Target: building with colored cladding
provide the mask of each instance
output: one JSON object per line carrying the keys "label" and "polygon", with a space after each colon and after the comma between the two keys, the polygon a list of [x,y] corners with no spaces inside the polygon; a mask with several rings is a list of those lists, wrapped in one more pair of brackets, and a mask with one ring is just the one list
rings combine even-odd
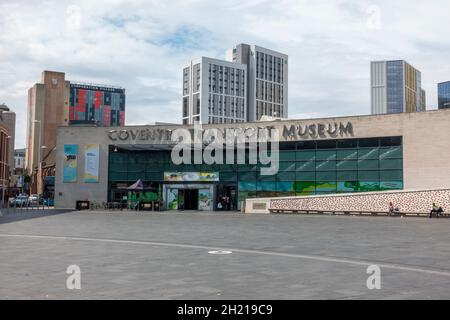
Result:
{"label": "building with colored cladding", "polygon": [[69,124],[91,123],[94,122],[101,127],[118,126],[123,126],[125,122],[125,89],[117,87],[103,86],[79,83],[71,83],[70,86]]}
{"label": "building with colored cladding", "polygon": [[450,108],[450,81],[446,81],[448,82],[439,83],[438,86],[438,107],[439,109]]}
{"label": "building with colored cladding", "polygon": [[57,127],[89,123],[108,127],[124,123],[124,113],[125,106],[124,89],[105,86],[86,85],[73,83],[67,80],[64,72],[43,71],[41,75],[41,81],[28,90],[28,104],[26,138],[26,154],[25,165],[27,173],[31,176],[31,193],[42,193],[44,189],[45,177],[54,176],[55,165],[56,133]]}
{"label": "building with colored cladding", "polygon": [[371,114],[378,114],[412,112],[419,112],[426,111],[426,92],[422,89],[421,78],[421,72],[402,59],[393,61],[379,61],[371,62]]}

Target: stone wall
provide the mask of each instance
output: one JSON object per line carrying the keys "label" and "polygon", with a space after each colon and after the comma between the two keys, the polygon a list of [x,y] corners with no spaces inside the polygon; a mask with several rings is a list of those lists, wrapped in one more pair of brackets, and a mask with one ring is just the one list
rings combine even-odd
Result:
{"label": "stone wall", "polygon": [[[281,198],[270,199],[270,209],[296,210],[313,211],[339,212],[352,211],[375,212],[387,212],[389,207],[389,203],[393,202],[394,206],[399,208],[400,212],[405,213],[429,213],[432,207],[433,202],[442,207],[446,213],[450,211],[450,189],[442,189],[440,190],[412,191],[400,191],[384,192],[321,196]],[[258,202],[257,198],[252,201]]]}

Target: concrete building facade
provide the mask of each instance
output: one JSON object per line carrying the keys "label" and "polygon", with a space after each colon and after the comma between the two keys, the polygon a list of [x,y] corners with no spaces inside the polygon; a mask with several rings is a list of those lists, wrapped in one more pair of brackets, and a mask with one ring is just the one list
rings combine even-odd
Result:
{"label": "concrete building facade", "polygon": [[[56,131],[58,126],[67,126],[76,121],[94,123],[98,125],[110,126],[124,124],[124,90],[113,87],[77,84],[72,84],[66,78],[64,72],[43,71],[41,75],[41,81],[28,90],[28,100],[26,134],[26,154],[25,165],[27,173],[32,177],[31,192],[41,194],[44,190],[45,177],[54,175],[56,139]],[[119,90],[117,99],[112,99],[111,91]],[[111,115],[113,111],[115,115],[114,120]]]}
{"label": "concrete building facade", "polygon": [[6,128],[8,132],[9,142],[8,159],[8,163],[10,170],[11,175],[14,167],[14,152],[15,138],[16,116],[15,112],[11,111],[9,107],[4,104],[0,105],[0,121]]}
{"label": "concrete building facade", "polygon": [[247,66],[242,64],[235,63],[203,57],[191,61],[189,65],[185,66],[183,70],[182,119],[183,124],[205,123],[203,124],[211,123],[215,124],[222,123],[234,123],[246,121],[247,107],[247,96],[246,92],[247,74]]}
{"label": "concrete building facade", "polygon": [[404,112],[421,112],[426,110],[426,92],[422,89],[421,78],[421,72],[402,59],[393,61],[377,61],[371,62],[371,114],[399,113]]}
{"label": "concrete building facade", "polygon": [[239,44],[227,51],[227,60],[247,65],[248,69],[247,95],[248,107],[247,120],[251,122],[260,120],[262,116],[270,116],[275,117],[288,118],[288,56],[278,52],[255,45]]}
{"label": "concrete building facade", "polygon": [[60,208],[75,208],[77,200],[93,200],[99,202],[120,202],[128,193],[127,188],[140,179],[149,191],[148,199],[161,199],[163,208],[199,209],[203,199],[208,203],[207,210],[217,209],[217,202],[221,195],[228,195],[232,201],[232,208],[238,208],[243,200],[250,198],[322,195],[400,190],[450,189],[450,164],[441,160],[449,155],[450,109],[424,112],[302,120],[204,125],[204,129],[217,129],[221,132],[231,129],[250,130],[257,133],[262,128],[279,129],[279,171],[271,176],[263,176],[260,172],[260,164],[206,164],[176,165],[172,162],[170,153],[175,143],[171,140],[173,131],[180,128],[192,130],[192,126],[172,125],[150,126],[131,126],[115,128],[83,127],[59,127],[57,136],[55,205]]}
{"label": "concrete building facade", "polygon": [[10,141],[8,129],[7,127],[0,123],[0,192],[1,200],[4,200],[4,197],[9,187],[10,172],[9,159],[9,151]]}

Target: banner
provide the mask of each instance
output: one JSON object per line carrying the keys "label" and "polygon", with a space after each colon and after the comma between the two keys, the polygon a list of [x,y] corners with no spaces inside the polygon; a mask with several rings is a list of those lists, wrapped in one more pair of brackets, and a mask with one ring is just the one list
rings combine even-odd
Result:
{"label": "banner", "polygon": [[212,199],[210,189],[200,189],[199,191],[199,195],[198,200],[199,198],[198,209],[201,211],[211,211],[212,209]]}
{"label": "banner", "polygon": [[164,172],[164,181],[173,182],[215,182],[219,181],[219,173],[217,172],[206,172],[208,173],[202,172]]}
{"label": "banner", "polygon": [[167,200],[167,209],[172,210],[177,210],[178,208],[178,189],[168,189]]}
{"label": "banner", "polygon": [[99,181],[99,144],[87,144],[85,147],[85,168],[84,181],[87,183],[98,183]]}
{"label": "banner", "polygon": [[64,150],[63,173],[63,182],[76,182],[77,180],[77,161],[78,149],[78,145],[64,145]]}

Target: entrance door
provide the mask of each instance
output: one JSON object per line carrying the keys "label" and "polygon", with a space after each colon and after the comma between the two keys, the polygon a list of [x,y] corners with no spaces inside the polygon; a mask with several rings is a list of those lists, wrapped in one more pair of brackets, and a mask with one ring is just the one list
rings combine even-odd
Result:
{"label": "entrance door", "polygon": [[183,190],[184,194],[184,209],[187,210],[198,210],[198,193],[199,195],[198,189],[185,189]]}

